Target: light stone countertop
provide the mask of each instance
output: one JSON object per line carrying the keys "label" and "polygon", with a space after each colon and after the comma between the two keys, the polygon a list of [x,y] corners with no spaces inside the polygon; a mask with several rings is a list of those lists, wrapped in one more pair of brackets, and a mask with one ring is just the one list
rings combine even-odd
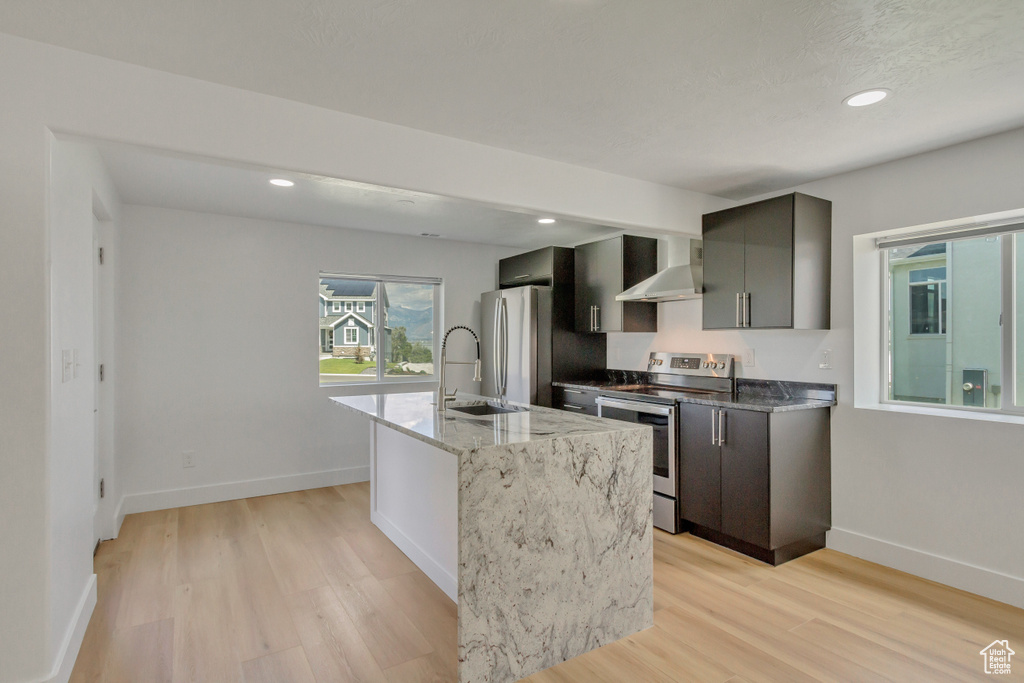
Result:
{"label": "light stone countertop", "polygon": [[602,381],[578,381],[574,382],[552,382],[553,386],[588,391],[595,391],[603,395],[632,399],[640,398],[667,404],[677,402],[772,413],[812,409],[827,408],[837,405],[835,398],[823,399],[789,396],[773,396],[742,392],[726,396],[695,393],[683,396],[684,392],[673,392],[675,398],[659,397],[656,389],[652,392],[624,391],[617,390],[614,386]]}
{"label": "light stone countertop", "polygon": [[[530,405],[528,411],[497,415],[475,416],[453,410],[453,407],[476,404],[490,399],[469,394],[449,404],[448,409],[443,415],[436,412],[436,392],[417,392],[331,397],[337,405],[446,451],[457,454],[492,446],[542,441],[571,436],[583,436],[637,430],[650,430],[648,426],[595,417]],[[510,401],[513,406],[527,407]]]}

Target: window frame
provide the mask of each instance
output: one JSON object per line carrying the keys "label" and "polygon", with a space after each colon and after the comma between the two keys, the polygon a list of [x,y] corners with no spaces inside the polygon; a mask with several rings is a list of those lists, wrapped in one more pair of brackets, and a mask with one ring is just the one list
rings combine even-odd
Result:
{"label": "window frame", "polygon": [[[433,335],[432,354],[435,365],[433,375],[400,376],[386,375],[387,361],[381,362],[378,345],[373,345],[377,359],[377,373],[374,378],[365,380],[345,380],[318,384],[322,388],[327,388],[345,393],[386,393],[391,390],[406,391],[421,390],[437,386],[438,382],[441,343],[443,335],[444,315],[443,305],[444,299],[444,280],[440,277],[369,274],[353,274],[330,271],[319,271],[319,279],[329,278],[334,279],[372,281],[376,283],[375,296],[371,302],[375,308],[376,321],[371,320],[375,328],[386,324],[387,309],[384,305],[384,285],[388,283],[429,285],[433,286]],[[375,340],[379,343],[382,338],[380,334],[374,334]]]}
{"label": "window frame", "polygon": [[[344,330],[344,346],[359,346],[359,327],[354,325],[348,325],[343,328]],[[350,342],[348,338],[350,331],[355,333],[354,340]]]}
{"label": "window frame", "polygon": [[331,305],[332,303],[331,313],[342,313],[342,302],[339,300],[332,300]]}
{"label": "window frame", "polygon": [[[947,285],[948,266],[943,265],[942,269],[944,273],[942,280],[927,280],[919,282],[910,281],[910,274],[916,271],[934,269],[934,266],[925,266],[908,270],[908,287],[909,303],[908,310],[910,314],[910,330],[909,334],[913,337],[932,337],[945,336],[948,328],[947,313],[948,307],[943,292],[948,296],[949,291]],[[933,285],[937,286],[938,301],[937,322],[939,329],[935,332],[913,332],[914,296],[914,288],[928,287]],[[947,256],[948,264],[951,256]]]}
{"label": "window frame", "polygon": [[[893,340],[892,281],[890,269],[890,250],[894,244],[885,244],[885,238],[876,238],[876,246],[881,264],[881,307],[879,401],[881,405],[897,407],[904,406],[953,412],[1024,417],[1024,396],[1016,396],[1016,377],[1018,360],[1016,352],[1016,328],[1019,324],[1014,315],[1016,308],[1015,276],[1017,267],[1024,267],[1024,263],[1015,263],[1015,240],[1024,240],[1024,224],[1018,220],[1004,230],[993,229],[989,226],[974,229],[970,226],[948,230],[929,239],[918,240],[922,245],[945,241],[949,242],[995,236],[1000,237],[1000,276],[999,280],[1000,312],[1000,371],[995,379],[990,374],[989,385],[993,385],[996,378],[1000,383],[1000,407],[899,400],[892,398],[893,366]],[[948,284],[952,262],[952,249],[948,253],[945,279],[947,298],[947,316],[954,293]],[[925,333],[911,334],[914,338],[946,336],[952,328],[953,321],[947,317],[945,330],[936,334]]]}

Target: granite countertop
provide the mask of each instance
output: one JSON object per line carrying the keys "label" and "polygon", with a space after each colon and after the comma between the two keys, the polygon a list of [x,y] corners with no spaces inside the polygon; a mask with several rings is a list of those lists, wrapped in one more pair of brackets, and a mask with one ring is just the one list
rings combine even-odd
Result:
{"label": "granite countertop", "polygon": [[[530,405],[526,411],[494,415],[475,416],[451,410],[455,407],[476,404],[487,401],[485,397],[470,395],[450,403],[443,416],[436,411],[436,392],[416,392],[332,397],[331,400],[341,407],[366,416],[375,422],[392,428],[451,453],[458,454],[491,446],[549,440],[566,437],[649,429],[651,427]],[[509,402],[513,406],[526,407],[521,404]]]}
{"label": "granite countertop", "polygon": [[[663,403],[679,402],[764,412],[782,412],[830,407],[836,405],[835,386],[794,382],[783,382],[768,380],[754,380],[738,379],[737,392],[730,396],[695,393],[683,396],[677,391],[665,392],[655,389],[632,391],[615,390],[620,383],[613,384],[603,380],[591,380],[564,382],[552,382],[553,386],[588,391],[598,391],[603,395],[625,398],[636,398],[641,395],[644,400]],[[645,378],[637,376],[634,380],[631,384],[643,384]]]}

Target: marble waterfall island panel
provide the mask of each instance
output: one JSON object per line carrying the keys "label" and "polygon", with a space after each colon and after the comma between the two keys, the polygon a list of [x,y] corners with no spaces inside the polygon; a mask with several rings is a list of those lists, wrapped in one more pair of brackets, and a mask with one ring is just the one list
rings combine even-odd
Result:
{"label": "marble waterfall island panel", "polygon": [[502,683],[514,681],[653,625],[652,430],[625,426],[623,430],[483,448],[463,453],[459,465],[459,678],[462,683]]}

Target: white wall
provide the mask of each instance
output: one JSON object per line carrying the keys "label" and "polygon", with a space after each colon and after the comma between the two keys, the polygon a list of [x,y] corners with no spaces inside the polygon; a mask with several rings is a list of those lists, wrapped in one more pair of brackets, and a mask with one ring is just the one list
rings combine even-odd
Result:
{"label": "white wall", "polygon": [[[55,661],[70,643],[79,612],[95,597],[91,554],[97,539],[94,528],[99,502],[95,439],[96,354],[94,315],[94,214],[99,213],[116,221],[120,203],[96,152],[88,148],[51,139],[50,180],[50,366],[55,370],[50,376],[49,475],[47,495],[49,519],[48,531],[49,623],[48,657]],[[75,365],[69,376],[62,373],[63,350],[72,350]]]}
{"label": "white wall", "polygon": [[[479,330],[479,294],[496,286],[496,261],[515,250],[481,245],[127,205],[123,211],[118,264],[117,452],[124,455],[125,511],[133,512],[282,490],[367,480],[370,472],[367,422],[330,404],[326,397],[345,391],[337,387],[319,387],[317,336],[317,287],[319,271],[441,277],[444,281],[444,325],[465,324]],[[451,386],[472,392],[471,370],[454,367],[449,374]],[[469,357],[471,338],[452,338],[449,346],[459,358]],[[182,468],[182,451],[195,451],[196,467]]]}
{"label": "white wall", "polygon": [[[740,370],[742,376],[837,383],[840,399],[832,420],[833,529],[828,542],[832,547],[1024,607],[1024,507],[1020,503],[1024,480],[1024,425],[854,408],[854,386],[877,384],[878,369],[873,361],[854,367],[854,305],[872,320],[879,304],[877,288],[854,289],[854,235],[1023,208],[1024,202],[1024,129],[1014,131],[816,182],[793,189],[833,201],[832,326],[829,332],[781,331],[701,332],[701,302],[659,303],[659,332],[655,335],[609,335],[609,366],[642,369],[649,349],[738,353],[754,347],[757,366]],[[834,370],[817,369],[821,349],[832,349]]]}
{"label": "white wall", "polygon": [[[586,219],[623,227],[636,226],[672,230],[696,223],[700,214],[721,202],[715,198],[431,134],[113,61],[0,34],[0,90],[3,94],[4,125],[0,129],[0,292],[0,313],[3,352],[0,361],[0,502],[0,545],[15,550],[0,554],[0,683],[40,679],[58,666],[48,644],[67,631],[69,625],[50,620],[48,606],[57,589],[50,574],[48,491],[53,466],[48,429],[53,354],[49,336],[50,296],[47,163],[51,132],[106,139],[198,155],[343,178]],[[93,511],[85,506],[75,513],[90,518]]]}

